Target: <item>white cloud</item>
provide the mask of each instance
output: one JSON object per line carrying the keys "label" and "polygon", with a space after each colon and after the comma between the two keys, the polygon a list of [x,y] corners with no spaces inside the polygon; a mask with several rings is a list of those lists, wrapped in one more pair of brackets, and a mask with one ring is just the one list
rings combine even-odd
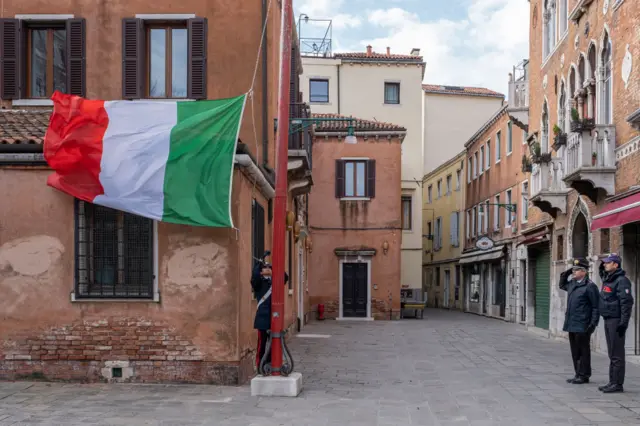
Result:
{"label": "white cloud", "polygon": [[334,16],[339,9],[343,6],[344,0],[303,0],[301,1],[294,1],[295,10],[299,13],[303,13],[314,19],[325,19]]}
{"label": "white cloud", "polygon": [[368,22],[387,34],[380,37],[361,41],[361,47],[369,43],[378,51],[383,51],[389,45],[394,53],[409,53],[412,48],[419,47],[427,63],[425,82],[439,84],[482,86],[505,93],[507,89],[508,74],[513,66],[528,56],[529,3],[524,1],[504,0],[471,0],[465,18],[457,21],[443,19],[435,21],[421,21],[418,16],[400,8],[381,9],[372,11],[368,14]]}

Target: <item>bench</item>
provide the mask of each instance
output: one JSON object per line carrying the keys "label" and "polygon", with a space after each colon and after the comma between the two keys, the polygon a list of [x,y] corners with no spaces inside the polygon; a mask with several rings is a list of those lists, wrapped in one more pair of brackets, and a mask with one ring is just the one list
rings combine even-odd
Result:
{"label": "bench", "polygon": [[414,318],[418,318],[418,312],[419,314],[419,319],[423,319],[424,310],[426,306],[426,301],[409,301],[401,303],[401,319],[404,318],[404,310],[414,310]]}

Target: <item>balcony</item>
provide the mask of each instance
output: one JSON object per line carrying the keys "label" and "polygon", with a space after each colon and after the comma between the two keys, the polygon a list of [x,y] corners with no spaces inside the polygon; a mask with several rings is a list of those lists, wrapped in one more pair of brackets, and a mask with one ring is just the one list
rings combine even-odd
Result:
{"label": "balcony", "polygon": [[612,196],[615,192],[615,128],[611,125],[595,125],[592,131],[584,129],[569,134],[565,153],[565,174],[563,181],[582,195],[587,195],[593,202],[597,202],[599,195]]}
{"label": "balcony", "polygon": [[524,60],[513,68],[513,72],[509,76],[509,94],[507,111],[515,123],[520,127],[527,131],[528,125],[529,97],[528,60]]}
{"label": "balcony", "polygon": [[[312,163],[312,139],[313,126],[307,124],[301,125],[294,124],[292,127],[293,131],[289,133],[288,150],[288,159],[289,191],[295,196],[304,194],[309,192],[313,182],[311,177]],[[303,119],[310,118],[311,114],[309,105],[302,103],[292,103],[290,106],[290,116],[293,123],[297,119]]]}
{"label": "balcony", "polygon": [[530,202],[544,212],[550,214],[553,218],[557,217],[558,213],[566,214],[567,210],[567,199],[568,189],[563,180],[564,173],[563,159],[558,157],[552,157],[551,161],[533,165],[531,176]]}

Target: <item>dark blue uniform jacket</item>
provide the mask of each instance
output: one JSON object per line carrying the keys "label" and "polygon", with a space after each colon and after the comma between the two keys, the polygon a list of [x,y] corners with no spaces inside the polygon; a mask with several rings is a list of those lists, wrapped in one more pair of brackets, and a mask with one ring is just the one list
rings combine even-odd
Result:
{"label": "dark blue uniform jacket", "polygon": [[[251,284],[258,304],[254,322],[254,329],[261,330],[269,330],[271,327],[271,300],[272,281],[270,277],[261,277],[262,264],[257,263],[253,270]],[[285,286],[289,278],[285,271]]]}

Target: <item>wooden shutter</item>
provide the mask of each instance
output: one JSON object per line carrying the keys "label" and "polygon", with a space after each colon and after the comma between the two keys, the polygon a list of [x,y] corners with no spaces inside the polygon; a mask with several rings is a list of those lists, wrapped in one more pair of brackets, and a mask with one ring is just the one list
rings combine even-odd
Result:
{"label": "wooden shutter", "polygon": [[188,97],[191,99],[207,99],[207,18],[194,18],[188,20]]}
{"label": "wooden shutter", "polygon": [[16,19],[0,19],[0,98],[5,100],[16,99],[20,97],[19,75],[20,69],[19,63],[20,59],[20,22]]}
{"label": "wooden shutter", "polygon": [[67,43],[67,88],[68,94],[86,97],[86,24],[85,19],[70,19],[66,21]]}
{"label": "wooden shutter", "polygon": [[336,198],[340,198],[344,197],[345,189],[345,169],[343,160],[336,160],[335,186],[335,194]]}
{"label": "wooden shutter", "polygon": [[145,40],[144,25],[142,19],[132,18],[124,18],[122,25],[123,34],[122,39],[122,60],[123,64],[122,73],[122,93],[123,99],[139,99],[144,97],[145,71]]}
{"label": "wooden shutter", "polygon": [[450,244],[451,246],[455,246],[454,230],[455,214],[456,213],[451,213],[450,216]]}
{"label": "wooden shutter", "polygon": [[371,198],[375,198],[376,170],[376,160],[368,160],[366,169],[367,173],[366,190],[367,197]]}

